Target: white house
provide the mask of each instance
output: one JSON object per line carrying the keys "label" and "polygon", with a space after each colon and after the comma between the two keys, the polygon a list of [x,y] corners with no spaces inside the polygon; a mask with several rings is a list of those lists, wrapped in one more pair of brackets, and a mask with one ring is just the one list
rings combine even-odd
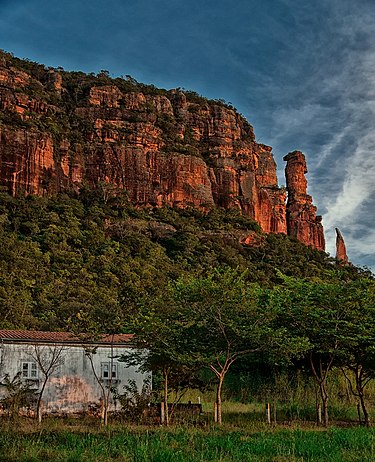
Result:
{"label": "white house", "polygon": [[[133,336],[129,334],[103,335],[97,340],[93,341],[84,340],[66,332],[48,332],[34,331],[0,330],[0,383],[7,375],[11,381],[18,373],[23,383],[27,384],[36,391],[40,393],[45,377],[44,371],[49,370],[49,377],[42,395],[43,413],[54,413],[58,414],[88,412],[101,408],[103,397],[103,389],[108,391],[108,387],[117,387],[118,391],[122,394],[122,386],[128,384],[129,379],[135,381],[137,388],[141,389],[145,380],[149,378],[149,374],[139,372],[136,368],[118,360],[135,350],[132,344]],[[7,392],[6,387],[0,385],[0,398],[4,397]],[[111,411],[115,409],[116,404],[111,399],[110,406]]]}

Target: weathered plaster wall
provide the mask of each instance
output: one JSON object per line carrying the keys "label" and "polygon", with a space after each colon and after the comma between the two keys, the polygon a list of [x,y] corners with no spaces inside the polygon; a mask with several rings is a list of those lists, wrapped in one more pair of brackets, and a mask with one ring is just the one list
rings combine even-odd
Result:
{"label": "weathered plaster wall", "polygon": [[[87,412],[95,406],[100,408],[101,390],[92,370],[90,362],[81,346],[66,346],[63,351],[61,363],[50,377],[43,395],[43,411],[49,413],[60,413]],[[127,367],[125,363],[118,361],[118,356],[129,354],[130,348],[121,347],[99,346],[93,357],[94,366],[97,374],[101,376],[101,363],[110,363],[113,354],[113,363],[117,365],[118,375],[117,385],[120,393],[123,392],[123,386],[133,379],[136,383],[139,390],[148,374],[142,374],[134,367]],[[0,350],[0,382],[7,373],[11,379],[22,370],[22,362],[33,362],[34,347],[23,344],[2,344]],[[34,384],[41,388],[43,377],[39,369],[38,374],[39,381]],[[40,346],[44,353],[48,354],[48,346]],[[0,386],[0,397],[4,396],[5,390]],[[112,402],[112,410],[115,407]]]}

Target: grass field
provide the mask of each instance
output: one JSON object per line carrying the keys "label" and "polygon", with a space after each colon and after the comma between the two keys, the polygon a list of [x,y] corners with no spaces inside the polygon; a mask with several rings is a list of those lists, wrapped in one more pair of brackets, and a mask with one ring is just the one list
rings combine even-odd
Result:
{"label": "grass field", "polygon": [[229,422],[218,428],[210,424],[200,428],[189,425],[183,426],[173,426],[169,428],[138,426],[126,426],[117,422],[102,430],[96,420],[52,419],[45,419],[40,428],[32,421],[26,419],[13,422],[2,419],[0,433],[0,460],[4,462],[59,461],[80,462],[133,461],[137,462],[228,461],[325,461],[329,462],[350,461],[366,462],[375,460],[375,430],[359,427],[319,429],[312,424],[298,424],[270,426],[260,422],[250,422],[245,426],[235,422]]}

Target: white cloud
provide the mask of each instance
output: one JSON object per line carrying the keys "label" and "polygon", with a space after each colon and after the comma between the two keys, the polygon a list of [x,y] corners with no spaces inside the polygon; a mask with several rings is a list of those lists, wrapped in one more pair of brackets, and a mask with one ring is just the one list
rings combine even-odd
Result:
{"label": "white cloud", "polygon": [[[356,263],[366,260],[375,270],[375,227],[372,223],[375,211],[375,44],[372,40],[375,24],[370,20],[366,6],[357,9],[355,13],[342,14],[343,3],[349,8],[349,2],[332,1],[332,15],[337,9],[337,15],[328,21],[335,27],[335,34],[329,31],[322,35],[321,41],[315,49],[310,42],[306,47],[313,50],[311,60],[321,65],[314,67],[310,75],[301,71],[301,76],[306,78],[294,91],[289,88],[279,106],[273,113],[274,131],[270,143],[279,151],[283,149],[300,149],[307,154],[309,173],[309,190],[320,210],[324,210],[323,223],[326,231],[327,251],[335,255],[335,227],[339,227],[345,238],[350,259]],[[331,42],[326,42],[327,35],[333,38]]]}

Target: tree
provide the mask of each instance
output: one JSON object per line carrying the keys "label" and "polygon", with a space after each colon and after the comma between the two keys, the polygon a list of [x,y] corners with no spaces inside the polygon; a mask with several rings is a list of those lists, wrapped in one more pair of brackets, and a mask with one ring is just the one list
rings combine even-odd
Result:
{"label": "tree", "polygon": [[134,326],[138,338],[150,350],[149,359],[156,355],[159,365],[163,370],[164,384],[165,388],[164,399],[167,400],[167,380],[171,371],[176,368],[187,372],[207,368],[213,373],[217,380],[215,415],[215,422],[222,423],[222,389],[225,377],[233,363],[241,357],[272,349],[285,356],[296,353],[301,347],[301,340],[291,341],[286,330],[277,328],[272,324],[274,316],[270,308],[261,302],[262,290],[256,285],[247,282],[245,273],[229,269],[212,271],[206,278],[179,279],[176,283],[170,284],[166,293],[153,303],[153,309],[136,316],[139,324]]}
{"label": "tree", "polygon": [[[328,409],[328,403],[329,397],[327,389],[327,382],[328,376],[333,367],[339,365],[339,352],[345,340],[344,335],[344,327],[347,314],[347,308],[344,302],[343,285],[338,283],[326,283],[319,281],[308,281],[287,277],[279,273],[283,282],[281,286],[276,286],[272,291],[270,302],[278,311],[279,324],[298,336],[306,336],[309,344],[306,356],[313,376],[317,384],[322,405],[324,424],[328,425],[329,418]],[[318,415],[318,402],[317,404],[317,417]]]}
{"label": "tree", "polygon": [[[94,356],[97,351],[97,347],[92,345],[82,344],[83,349],[84,347],[85,354],[89,361],[94,376],[101,390],[102,400],[102,404],[101,421],[104,426],[108,426],[108,417],[110,401],[112,381],[113,359],[113,351],[109,358],[110,359],[109,372],[109,377],[108,382],[105,386],[103,383],[100,376],[96,370],[94,363]],[[93,343],[98,337],[92,337],[88,340]],[[111,350],[113,350],[113,345],[111,345]]]}
{"label": "tree", "polygon": [[[182,347],[185,340],[185,328],[177,322],[179,314],[176,309],[174,297],[173,286],[169,285],[165,293],[155,296],[145,296],[138,300],[138,303],[134,309],[128,312],[127,326],[135,335],[135,343],[139,348],[120,359],[129,365],[140,366],[141,370],[161,375],[163,387],[162,396],[164,411],[164,424],[169,425],[170,416],[169,411],[169,402],[170,390],[182,391],[175,401],[177,401],[181,395],[188,387],[193,388],[201,385],[199,374],[200,366],[192,363],[189,355]],[[175,403],[172,402],[172,411]]]}
{"label": "tree", "polygon": [[174,297],[180,316],[178,322],[182,323],[185,329],[186,341],[185,349],[191,356],[192,361],[212,371],[217,378],[215,420],[220,425],[222,421],[222,389],[225,377],[231,366],[239,358],[260,351],[269,332],[269,326],[267,316],[261,322],[258,309],[259,287],[248,285],[243,275],[231,270],[227,270],[223,272],[214,272],[206,278],[200,279],[180,280],[174,287]]}
{"label": "tree", "polygon": [[28,354],[36,363],[43,376],[42,385],[38,396],[36,410],[36,414],[39,424],[42,420],[42,399],[48,381],[50,377],[63,362],[64,360],[64,351],[67,349],[61,345],[45,346],[35,344],[31,348]]}
{"label": "tree", "polygon": [[367,279],[362,279],[348,284],[346,288],[346,303],[348,306],[348,315],[344,330],[345,341],[342,346],[341,352],[342,370],[349,384],[351,391],[359,400],[359,419],[361,423],[360,408],[364,417],[364,424],[369,427],[370,423],[369,414],[366,403],[365,390],[367,386],[375,377],[375,286],[374,281]]}
{"label": "tree", "polygon": [[255,284],[248,284],[245,272],[229,269],[225,269],[220,271],[216,270],[203,279],[191,279],[187,281],[179,280],[175,287],[175,297],[178,308],[182,315],[181,321],[184,325],[186,330],[186,341],[185,350],[190,354],[193,361],[211,370],[217,378],[216,401],[216,412],[215,419],[220,425],[222,421],[222,389],[225,377],[231,367],[239,358],[263,354],[268,356],[270,361],[288,362],[290,358],[300,353],[306,347],[303,336],[293,337],[286,328],[277,326],[275,322],[275,313],[265,300],[265,291]]}
{"label": "tree", "polygon": [[94,377],[100,388],[101,392],[102,405],[101,422],[104,426],[108,426],[108,418],[113,379],[113,362],[114,358],[113,345],[113,338],[117,330],[118,320],[116,313],[113,313],[111,321],[108,321],[107,332],[110,331],[112,338],[110,345],[108,380],[106,384],[104,384],[102,379],[95,367],[94,360],[94,356],[97,352],[98,346],[94,345],[99,339],[103,337],[101,325],[87,313],[83,311],[79,311],[76,316],[69,319],[69,325],[70,329],[82,342],[82,348],[84,349],[85,355],[89,361]]}

